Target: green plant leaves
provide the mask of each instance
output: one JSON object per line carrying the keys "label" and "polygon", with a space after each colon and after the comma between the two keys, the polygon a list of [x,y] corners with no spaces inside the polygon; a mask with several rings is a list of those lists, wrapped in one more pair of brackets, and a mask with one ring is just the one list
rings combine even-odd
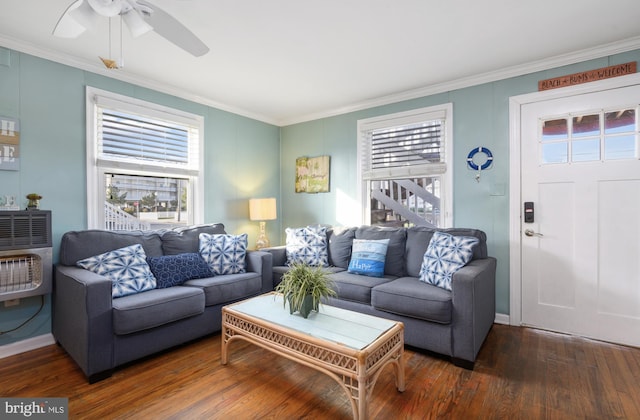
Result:
{"label": "green plant leaves", "polygon": [[328,272],[321,267],[312,267],[305,264],[294,264],[290,268],[282,277],[281,282],[276,286],[275,291],[283,294],[285,298],[284,302],[289,301],[291,312],[299,311],[303,307],[305,298],[308,295],[312,297],[314,310],[318,310],[321,299],[331,296],[337,296],[334,289],[335,285],[332,280],[328,277]]}

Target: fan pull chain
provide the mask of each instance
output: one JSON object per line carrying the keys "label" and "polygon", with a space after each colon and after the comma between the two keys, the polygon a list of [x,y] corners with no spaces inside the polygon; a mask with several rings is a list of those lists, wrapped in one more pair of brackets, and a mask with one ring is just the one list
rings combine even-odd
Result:
{"label": "fan pull chain", "polygon": [[[106,59],[102,57],[99,57],[104,64],[108,69],[118,69],[119,67],[118,63],[110,57],[112,57],[112,24],[111,17],[109,17],[109,57],[110,58]],[[121,45],[121,57],[122,55],[122,44]],[[122,39],[121,42],[122,43]]]}
{"label": "fan pull chain", "polygon": [[119,68],[120,68],[124,67],[123,52],[123,20],[121,14],[120,17],[120,59],[118,64]]}

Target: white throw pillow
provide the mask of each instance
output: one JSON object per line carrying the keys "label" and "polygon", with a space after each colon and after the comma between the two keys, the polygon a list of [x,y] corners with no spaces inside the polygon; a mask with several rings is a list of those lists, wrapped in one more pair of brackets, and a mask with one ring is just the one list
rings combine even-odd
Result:
{"label": "white throw pillow", "polygon": [[139,243],[134,245],[122,248],[78,261],[76,265],[80,267],[104,276],[112,280],[112,297],[115,298],[133,294],[156,288],[156,280],[151,271],[146,259],[146,255],[143,248]]}
{"label": "white throw pillow", "polygon": [[324,267],[328,266],[327,227],[305,227],[303,228],[286,228],[286,250],[287,262],[289,265],[298,264],[304,264],[316,267]]}
{"label": "white throw pillow", "polygon": [[455,236],[447,233],[439,232],[435,232],[424,255],[419,277],[420,281],[426,282],[450,291],[452,290],[451,283],[453,274],[459,269],[468,263],[473,258],[473,247],[479,243],[479,239],[474,237],[464,236]]}
{"label": "white throw pillow", "polygon": [[220,234],[211,234],[201,233],[199,236],[199,251],[202,258],[206,261],[214,275],[233,274],[244,273],[246,269],[247,235],[246,233],[240,235]]}

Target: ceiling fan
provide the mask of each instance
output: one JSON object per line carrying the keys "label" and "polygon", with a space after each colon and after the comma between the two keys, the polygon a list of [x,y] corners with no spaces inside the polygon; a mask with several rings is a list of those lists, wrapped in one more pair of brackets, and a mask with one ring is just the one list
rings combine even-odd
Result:
{"label": "ceiling fan", "polygon": [[[181,23],[169,14],[156,6],[144,0],[77,0],[70,5],[59,19],[53,31],[53,35],[65,38],[75,38],[79,36],[87,29],[93,28],[101,17],[114,17],[120,15],[134,38],[153,30],[158,34],[180,48],[197,57],[202,56],[210,50],[203,42]],[[111,60],[102,59],[106,66],[112,68],[118,68]],[[112,62],[113,67],[107,62]]]}

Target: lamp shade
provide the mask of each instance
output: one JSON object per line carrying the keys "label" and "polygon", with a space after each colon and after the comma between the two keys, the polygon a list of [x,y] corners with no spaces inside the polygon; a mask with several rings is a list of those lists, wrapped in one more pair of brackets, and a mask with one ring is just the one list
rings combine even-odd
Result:
{"label": "lamp shade", "polygon": [[147,23],[144,20],[141,16],[135,9],[132,9],[127,12],[121,15],[126,24],[130,31],[133,37],[136,38],[154,29]]}
{"label": "lamp shade", "polygon": [[276,205],[276,198],[260,198],[258,199],[249,199],[249,214],[250,220],[255,221],[274,220],[277,218]]}

